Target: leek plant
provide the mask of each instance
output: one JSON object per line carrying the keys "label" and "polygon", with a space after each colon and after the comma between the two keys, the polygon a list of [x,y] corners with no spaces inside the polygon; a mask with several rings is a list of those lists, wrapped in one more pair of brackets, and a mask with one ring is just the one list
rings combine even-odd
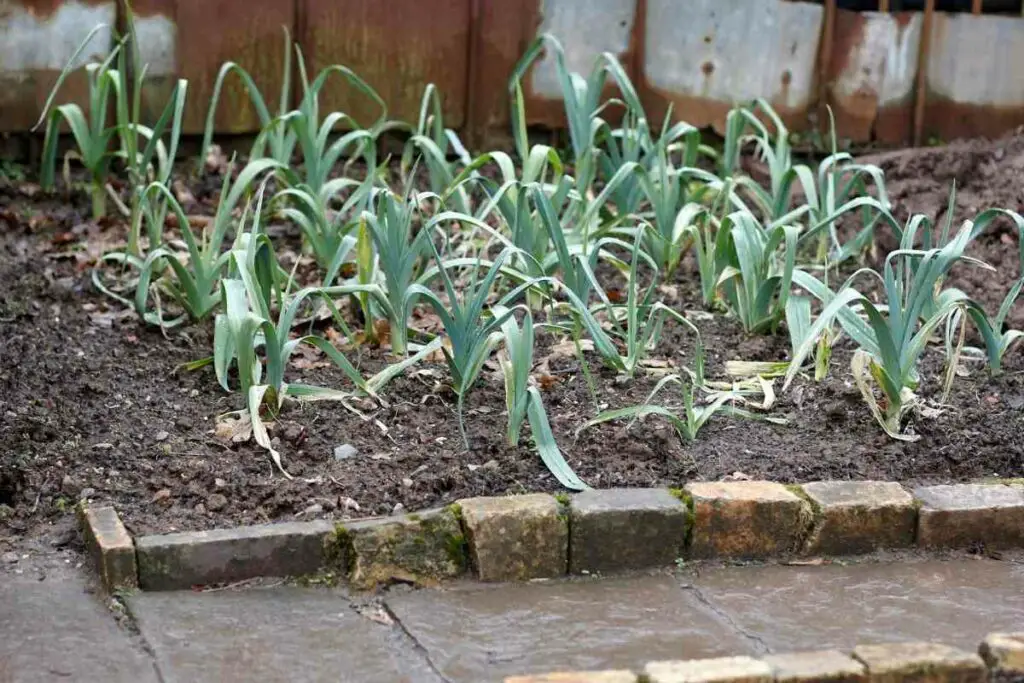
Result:
{"label": "leek plant", "polygon": [[[564,487],[573,490],[584,490],[589,488],[575,473],[563,457],[550,426],[540,391],[530,384],[530,373],[533,368],[535,331],[532,314],[526,308],[521,327],[513,316],[507,316],[501,326],[505,348],[503,353],[499,356],[505,384],[508,419],[507,424],[507,443],[513,447],[518,446],[523,423],[528,419],[536,449],[546,467]],[[496,308],[495,312],[500,318],[504,313]]]}
{"label": "leek plant", "polygon": [[[103,255],[101,262],[128,265],[138,272],[133,299],[129,299],[103,282],[98,268],[93,271],[93,282],[99,290],[129,306],[147,323],[164,327],[173,327],[187,320],[201,320],[209,316],[220,304],[222,291],[219,283],[229,262],[231,253],[223,250],[224,241],[234,224],[233,215],[261,177],[281,168],[279,163],[270,159],[259,159],[246,165],[233,183],[231,170],[224,176],[220,202],[213,220],[197,235],[182,208],[166,185],[155,181],[142,192],[142,204],[145,208],[150,202],[163,201],[177,219],[183,245],[170,244],[165,239],[162,222],[148,224],[148,232],[151,248],[144,259],[127,252],[114,252]],[[169,317],[160,302],[165,300],[176,305],[184,312]],[[255,213],[257,222],[262,211],[263,192],[260,188]],[[144,216],[154,213],[144,209]],[[151,297],[156,305],[151,307]]]}
{"label": "leek plant", "polygon": [[[627,432],[636,421],[651,415],[659,416],[668,421],[681,439],[687,443],[695,440],[700,429],[717,413],[754,418],[754,414],[730,404],[742,401],[743,397],[738,392],[718,391],[713,393],[709,403],[699,403],[695,380],[690,376],[671,374],[660,379],[642,404],[603,412],[583,425],[581,430],[606,422],[628,418]],[[682,400],[681,410],[653,403],[661,391],[670,384],[679,386]]]}
{"label": "leek plant", "polygon": [[[700,430],[716,413],[753,419],[763,419],[770,422],[783,423],[780,419],[760,415],[739,407],[735,404],[745,402],[744,392],[737,390],[712,390],[705,384],[704,369],[704,348],[699,334],[695,329],[696,338],[694,367],[681,374],[671,374],[661,378],[641,404],[603,412],[583,425],[579,431],[613,420],[630,419],[626,426],[627,432],[637,420],[652,415],[666,419],[684,442],[693,442]],[[670,407],[654,401],[668,385],[677,385],[680,389],[682,403],[681,407]],[[708,393],[706,402],[699,396],[698,391]]]}
{"label": "leek plant", "polygon": [[46,121],[46,130],[40,174],[42,189],[51,190],[54,184],[58,141],[62,120],[69,126],[77,148],[77,158],[89,173],[93,220],[106,216],[106,187],[112,155],[111,142],[116,136],[116,128],[106,125],[112,91],[116,100],[125,101],[128,92],[122,92],[122,87],[126,86],[125,78],[115,66],[117,61],[123,58],[124,41],[120,41],[101,63],[86,65],[89,95],[86,113],[77,103],[63,104],[51,110],[54,99],[82,52],[93,39],[108,27],[101,24],[92,29],[75,51],[59,75],[43,108],[43,112],[36,128]]}
{"label": "leek plant", "polygon": [[[597,174],[598,154],[598,132],[601,127],[603,112],[608,105],[621,103],[627,111],[635,115],[642,114],[643,109],[638,95],[624,67],[613,54],[605,52],[597,60],[588,77],[569,71],[561,43],[552,34],[542,34],[533,41],[514,68],[509,85],[509,91],[513,103],[512,110],[513,135],[520,158],[526,159],[528,151],[526,121],[522,82],[530,68],[546,49],[554,58],[555,68],[564,104],[576,176],[577,185],[584,194],[589,190]],[[622,98],[603,103],[605,86],[610,76]]]}
{"label": "leek plant", "polygon": [[788,225],[777,225],[766,229],[752,214],[740,210],[731,214],[718,230],[716,238],[714,280],[727,306],[748,333],[774,332],[784,316],[795,266],[799,227]]}
{"label": "leek plant", "polygon": [[[236,63],[228,62],[223,65],[215,81],[200,155],[204,156],[212,141],[216,110],[224,83],[229,75],[235,74],[241,80],[257,114],[261,128],[250,152],[250,159],[269,157],[281,164],[280,178],[290,187],[304,185],[313,196],[333,196],[339,188],[349,185],[342,179],[336,179],[337,185],[332,187],[330,177],[337,163],[347,155],[350,160],[362,156],[370,170],[376,169],[376,138],[385,131],[405,126],[387,120],[387,108],[380,95],[352,70],[340,65],[325,67],[311,82],[308,76],[304,56],[298,45],[292,43],[289,33],[285,30],[285,51],[283,83],[277,114],[273,115],[251,76]],[[371,101],[379,111],[377,118],[365,129],[351,116],[341,112],[332,112],[321,119],[319,100],[321,93],[327,89],[332,76],[338,76],[358,93]],[[295,51],[302,96],[298,108],[290,109],[291,91],[291,53]],[[302,173],[293,169],[290,164],[297,152],[302,160]],[[342,128],[352,129],[332,140],[332,136]]]}
{"label": "leek plant", "polygon": [[[638,233],[633,246],[627,281],[627,299],[625,305],[614,305],[605,297],[593,309],[594,313],[607,312],[611,330],[606,332],[583,301],[571,289],[565,292],[576,309],[576,313],[593,341],[595,350],[607,366],[629,377],[634,376],[659,341],[666,321],[673,320],[685,326],[699,338],[697,327],[677,311],[654,299],[657,289],[657,278],[653,276],[651,282],[642,292],[639,280],[639,265],[644,259],[640,246],[642,234]],[[620,351],[616,339],[625,347],[625,352]]]}
{"label": "leek plant", "polygon": [[412,284],[409,289],[431,307],[442,323],[448,344],[441,347],[450,372],[452,388],[457,398],[457,409],[459,429],[466,449],[470,447],[464,424],[464,404],[466,396],[479,376],[484,364],[502,339],[501,325],[521,307],[511,305],[530,288],[537,284],[537,280],[529,280],[506,293],[490,306],[491,315],[486,315],[487,302],[492,293],[503,263],[510,257],[511,249],[506,249],[494,260],[483,277],[479,276],[479,268],[472,268],[469,281],[456,286],[449,272],[451,264],[443,261],[435,246],[430,242],[438,267],[438,271],[447,303],[434,292],[421,284]]}
{"label": "leek plant", "polygon": [[[178,80],[167,103],[153,126],[149,128],[142,123],[142,94],[148,66],[141,64],[131,10],[126,4],[128,31],[117,42],[103,61],[86,65],[89,92],[87,112],[74,102],[51,109],[54,99],[85,47],[107,27],[101,24],[89,32],[60,73],[46,101],[38,126],[47,121],[41,166],[41,184],[45,190],[54,186],[57,151],[61,124],[67,123],[78,149],[74,155],[88,171],[90,179],[93,220],[107,214],[106,196],[111,196],[129,221],[128,252],[134,256],[141,255],[139,240],[143,215],[142,195],[149,183],[156,182],[168,187],[180,134],[188,81]],[[111,161],[116,158],[121,160],[127,170],[130,208],[124,206],[107,182],[111,169]],[[150,220],[163,220],[166,214],[164,203],[152,199],[148,204]],[[107,120],[111,106],[114,112],[114,125],[109,126]],[[163,138],[169,128],[169,141],[165,146]]]}
{"label": "leek plant", "polygon": [[[942,280],[954,265],[960,262],[989,267],[963,254],[975,232],[975,226],[968,221],[953,239],[940,248],[920,249],[911,248],[915,231],[907,230],[903,236],[903,246],[887,255],[882,275],[865,268],[854,273],[833,297],[830,292],[825,306],[794,354],[784,385],[789,384],[827,326],[837,321],[858,346],[852,362],[854,377],[873,415],[886,433],[895,439],[912,441],[920,437],[902,432],[902,419],[919,403],[914,393],[920,382],[917,366],[920,357],[938,327],[957,311],[963,311],[976,320],[983,320],[984,312],[981,306],[957,289],[941,289]],[[879,279],[883,288],[886,305],[877,305],[852,288],[853,281],[861,275]],[[872,383],[882,392],[883,400],[875,399]],[[989,352],[994,352],[994,345],[990,345]]]}
{"label": "leek plant", "polygon": [[448,156],[453,150],[457,155],[460,163],[465,166],[471,163],[468,153],[453,130],[444,127],[440,96],[436,86],[431,83],[426,87],[421,103],[417,125],[405,145],[400,166],[404,182],[409,185],[412,180],[410,173],[415,167],[413,161],[417,151],[426,164],[431,191],[439,196],[448,192],[447,201],[449,207],[463,214],[470,213],[469,199],[464,189],[455,182],[455,165],[449,162]]}
{"label": "leek plant", "polygon": [[[328,289],[312,287],[301,290],[289,298],[281,286],[277,263],[270,241],[265,234],[255,231],[241,234],[231,252],[232,276],[221,281],[224,310],[216,316],[214,328],[214,354],[212,360],[218,381],[226,391],[230,391],[229,372],[232,365],[236,365],[240,391],[246,397],[249,416],[257,442],[267,450],[280,470],[284,472],[280,455],[271,445],[261,417],[263,407],[275,416],[287,397],[308,401],[330,400],[339,401],[356,412],[347,402],[354,397],[365,396],[379,400],[378,393],[392,379],[440,347],[440,339],[399,363],[387,367],[369,379],[364,379],[358,369],[327,339],[311,333],[293,338],[291,334],[300,312],[308,301],[319,300],[327,307],[336,323],[343,329],[347,327]],[[356,392],[285,382],[285,371],[292,355],[299,345],[310,345],[324,353],[354,385]]]}

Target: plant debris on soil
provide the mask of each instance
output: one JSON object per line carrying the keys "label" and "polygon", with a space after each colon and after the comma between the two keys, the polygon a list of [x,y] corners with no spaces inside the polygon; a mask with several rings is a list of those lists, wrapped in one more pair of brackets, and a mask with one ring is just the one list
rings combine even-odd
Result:
{"label": "plant debris on soil", "polygon": [[[210,367],[191,372],[182,365],[210,354],[212,330],[207,324],[164,331],[141,324],[133,314],[93,290],[89,272],[108,241],[124,240],[119,228],[89,222],[87,201],[43,195],[33,184],[21,181],[0,188],[0,479],[0,551],[18,539],[52,532],[54,523],[64,526],[78,499],[114,503],[132,533],[166,532],[300,519],[361,517],[413,511],[473,496],[560,490],[526,438],[518,449],[505,446],[505,391],[495,362],[467,400],[468,453],[458,432],[454,396],[444,389],[445,371],[440,363],[418,364],[386,389],[387,407],[357,414],[329,402],[287,406],[269,432],[292,479],[278,473],[263,448],[237,438],[217,417],[245,406],[244,397],[222,392]],[[668,424],[649,418],[630,427],[620,420],[577,432],[598,411],[574,353],[550,335],[538,338],[537,359],[546,364],[542,389],[551,425],[568,463],[593,487],[678,487],[691,480],[760,479],[795,482],[829,479],[882,479],[910,483],[963,481],[987,476],[1024,477],[1024,363],[1017,349],[1007,357],[1003,374],[993,380],[977,362],[955,382],[949,400],[909,426],[921,439],[911,444],[890,439],[877,427],[850,376],[848,342],[837,347],[829,376],[819,384],[804,376],[779,398],[771,414],[787,419],[784,425],[715,415],[693,443],[683,443]],[[956,223],[994,205],[1024,212],[1024,134],[993,141],[970,141],[939,148],[897,151],[870,158],[883,169],[897,218],[920,212],[939,219],[945,214],[951,185],[956,181]],[[787,360],[789,351],[786,335],[747,336],[733,319],[702,312],[694,262],[687,260],[664,290],[667,302],[698,324],[708,351],[708,377],[721,379],[723,362]],[[1019,274],[1016,233],[989,231],[972,244],[969,253],[997,267],[996,272],[959,267],[951,282],[994,311]],[[653,374],[623,383],[593,360],[597,401],[602,410],[640,403],[659,378]],[[688,365],[694,347],[690,333],[670,322],[652,357],[667,367]],[[342,373],[315,353],[303,351],[291,359],[290,382],[313,376],[324,386],[344,386]],[[928,351],[923,358],[921,396],[936,402],[941,398],[942,353]],[[365,346],[350,357],[364,374],[384,365],[382,352]],[[1017,307],[1008,319],[1014,328],[1024,328],[1024,311]],[[201,200],[208,192],[196,186],[191,193]]]}

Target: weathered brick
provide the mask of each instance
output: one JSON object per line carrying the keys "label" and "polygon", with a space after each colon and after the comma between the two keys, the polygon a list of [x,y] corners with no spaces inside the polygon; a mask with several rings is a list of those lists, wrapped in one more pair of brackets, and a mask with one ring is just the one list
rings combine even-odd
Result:
{"label": "weathered brick", "polygon": [[349,539],[352,556],[350,560],[352,582],[357,586],[367,588],[397,580],[426,585],[434,584],[439,580],[456,577],[465,572],[467,565],[466,543],[459,520],[450,509],[444,508],[403,516],[353,522],[343,528]]}
{"label": "weathered brick", "polygon": [[686,534],[688,511],[684,504],[665,489],[607,489],[587,491],[573,497],[570,509],[570,573],[595,572],[610,572],[672,565],[682,554]]}
{"label": "weathered brick", "polygon": [[792,552],[799,548],[813,519],[809,503],[778,483],[759,481],[735,482],[693,483],[686,485],[685,491],[691,497],[694,511],[692,538],[689,555],[695,558],[760,558]]}
{"label": "weathered brick", "polygon": [[984,683],[987,679],[987,669],[978,655],[940,644],[928,643],[893,643],[889,644],[857,646],[852,655],[866,666],[870,683]]}
{"label": "weathered brick", "polygon": [[959,484],[916,488],[914,494],[920,503],[917,538],[918,545],[925,547],[966,547],[981,543],[992,548],[1011,548],[1024,546],[1024,488],[997,484]]}
{"label": "weathered brick", "polygon": [[746,656],[678,661],[649,662],[646,666],[644,672],[650,683],[769,683],[772,679],[772,670],[765,662]]}
{"label": "weathered brick", "polygon": [[1003,676],[1007,675],[1024,677],[1024,632],[1017,633],[994,633],[987,636],[979,648],[979,654],[994,673]]}
{"label": "weathered brick", "polygon": [[344,558],[338,558],[335,525],[326,521],[296,522],[140,537],[136,542],[140,587],[149,590],[171,590],[216,583],[226,583],[264,576],[296,576],[316,573],[331,560],[345,564]]}
{"label": "weathered brick", "polygon": [[816,526],[806,546],[807,552],[836,555],[869,553],[882,548],[903,548],[914,546],[917,512],[913,497],[897,483],[873,481],[826,481],[805,484],[801,487],[816,509]]}
{"label": "weathered brick", "polygon": [[857,661],[835,650],[782,654],[765,656],[762,660],[771,667],[775,683],[863,683],[867,678],[864,666]]}
{"label": "weathered brick", "polygon": [[482,581],[520,581],[538,578],[550,578],[566,575],[568,562],[568,515],[552,496],[543,493],[517,496],[466,499],[458,502],[468,538],[472,562]]}
{"label": "weathered brick", "polygon": [[92,558],[94,567],[107,591],[138,587],[138,579],[135,546],[130,535],[112,506],[91,507],[83,504],[79,509],[79,515],[86,547]]}
{"label": "weathered brick", "polygon": [[636,683],[637,677],[632,672],[620,670],[613,671],[591,672],[563,672],[529,676],[518,676],[506,678],[504,683]]}

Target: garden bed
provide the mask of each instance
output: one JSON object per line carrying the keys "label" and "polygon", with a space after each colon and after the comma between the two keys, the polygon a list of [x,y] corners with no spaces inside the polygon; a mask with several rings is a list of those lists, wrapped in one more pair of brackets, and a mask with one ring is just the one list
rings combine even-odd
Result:
{"label": "garden bed", "polygon": [[[210,367],[190,372],[181,366],[211,353],[213,327],[204,323],[166,331],[141,325],[134,315],[93,290],[89,276],[96,256],[123,237],[123,226],[90,224],[86,196],[67,202],[43,195],[32,183],[14,182],[0,189],[0,501],[0,541],[40,532],[82,497],[114,504],[132,533],[192,530],[295,519],[364,517],[425,508],[472,496],[562,490],[525,438],[517,449],[505,445],[505,391],[496,361],[489,364],[467,402],[466,425],[472,449],[464,450],[443,363],[420,363],[385,389],[386,408],[361,403],[367,420],[333,402],[288,405],[269,432],[292,479],[281,476],[264,450],[251,441],[236,444],[215,424],[218,415],[245,407],[244,396],[222,392]],[[779,397],[771,413],[787,425],[715,415],[692,443],[683,442],[667,424],[650,418],[626,431],[622,420],[576,432],[597,411],[575,356],[561,338],[540,334],[535,365],[552,429],[569,465],[592,487],[680,487],[689,481],[746,478],[791,482],[860,479],[931,483],[1023,476],[1024,363],[1018,350],[1007,355],[1002,376],[990,380],[979,363],[970,364],[970,376],[957,378],[948,402],[908,426],[922,438],[909,444],[883,434],[850,378],[850,344],[836,347],[830,375],[819,384],[804,376]],[[942,217],[952,181],[958,183],[956,224],[990,206],[1024,210],[1024,136],[989,142],[975,141],[942,148],[887,153],[871,159],[886,171],[886,186],[900,220],[912,212]],[[789,358],[787,336],[748,336],[732,318],[703,312],[694,264],[689,256],[661,295],[699,327],[708,353],[708,377],[720,378],[726,360],[775,361]],[[1011,229],[987,232],[971,245],[969,254],[998,267],[994,273],[957,266],[950,282],[994,310],[1017,277],[1017,238]],[[593,358],[591,365],[601,409],[640,404],[659,378],[655,374],[624,381]],[[346,385],[343,375],[321,354],[301,351],[293,357],[287,378],[335,388]],[[693,337],[671,321],[651,357],[668,367],[692,363]],[[941,392],[943,354],[936,348],[923,355],[921,396],[937,400]],[[365,376],[384,366],[384,351],[364,346],[348,355]],[[1009,317],[1012,327],[1022,327],[1024,307]],[[610,290],[623,283],[604,273],[603,284]],[[193,190],[204,201],[205,187]]]}

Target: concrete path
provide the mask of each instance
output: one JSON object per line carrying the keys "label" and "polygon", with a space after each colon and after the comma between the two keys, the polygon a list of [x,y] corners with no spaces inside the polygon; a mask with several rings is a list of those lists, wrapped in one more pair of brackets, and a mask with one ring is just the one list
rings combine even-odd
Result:
{"label": "concrete path", "polygon": [[501,681],[505,675],[571,668],[640,668],[646,660],[829,648],[851,649],[857,643],[929,639],[973,650],[988,632],[1024,627],[1024,564],[1019,557],[1001,561],[964,558],[917,560],[891,564],[864,562],[850,565],[722,567],[620,578],[543,582],[512,586],[487,586],[468,582],[434,590],[393,589],[376,598],[349,596],[343,590],[286,586],[180,593],[139,593],[126,599],[139,636],[119,628],[98,598],[88,593],[81,579],[34,581],[3,577],[0,586],[0,681],[223,681],[227,680],[443,683]]}
{"label": "concrete path", "polygon": [[120,628],[109,611],[81,576],[69,575],[51,577],[41,581],[31,577],[0,576],[0,683],[35,683],[64,682],[155,683],[159,678],[151,659],[127,632]]}

